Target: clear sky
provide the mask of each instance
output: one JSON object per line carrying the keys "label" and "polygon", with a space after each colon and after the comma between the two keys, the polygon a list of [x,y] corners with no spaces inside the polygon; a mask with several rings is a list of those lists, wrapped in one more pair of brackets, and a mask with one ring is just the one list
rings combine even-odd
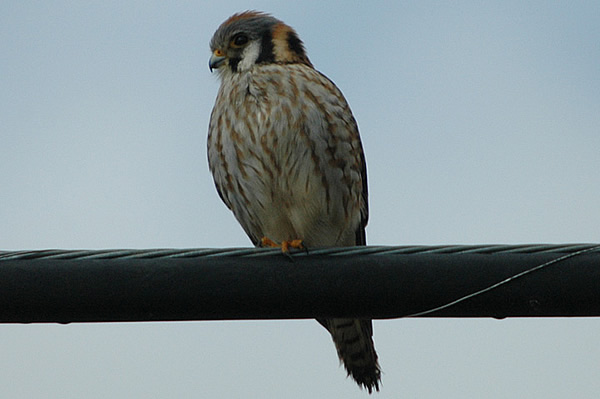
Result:
{"label": "clear sky", "polygon": [[[414,2],[134,2],[4,1],[0,6],[0,249],[210,247],[250,246],[248,239],[216,194],[206,162],[206,132],[219,81],[208,71],[208,41],[218,25],[232,13],[250,8],[270,12],[298,30],[314,65],[342,88],[358,121],[367,158],[371,217],[366,237],[371,245],[431,244],[600,242],[600,3],[592,1]],[[341,370],[329,334],[313,320],[284,321],[45,325],[0,325],[0,390],[6,398],[239,398],[352,398],[367,397]],[[381,398],[462,398],[466,397],[593,398],[600,392],[599,319],[448,320],[412,319],[374,322],[375,340],[384,374]]]}

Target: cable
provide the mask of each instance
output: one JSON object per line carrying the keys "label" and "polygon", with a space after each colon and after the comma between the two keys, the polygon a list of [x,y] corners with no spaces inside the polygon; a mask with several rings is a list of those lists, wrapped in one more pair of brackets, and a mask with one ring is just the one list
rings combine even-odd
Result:
{"label": "cable", "polygon": [[501,286],[509,283],[524,276],[543,269],[566,260],[583,254],[589,252],[600,249],[600,245],[599,245],[567,254],[555,259],[536,266],[507,278],[499,282],[485,288],[464,296],[456,300],[434,308],[404,316],[404,318],[420,317],[428,315],[447,308],[493,290]]}

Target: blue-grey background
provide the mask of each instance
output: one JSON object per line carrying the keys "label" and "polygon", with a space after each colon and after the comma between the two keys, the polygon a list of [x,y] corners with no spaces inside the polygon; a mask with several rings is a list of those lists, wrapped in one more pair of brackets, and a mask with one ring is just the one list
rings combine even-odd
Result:
{"label": "blue-grey background", "polygon": [[[208,72],[208,41],[219,24],[232,13],[248,9],[269,11],[295,28],[305,42],[311,61],[343,90],[359,123],[368,164],[371,217],[367,233],[370,244],[523,243],[600,242],[600,154],[600,2],[474,2],[324,2],[320,0],[288,3],[272,1],[242,2],[4,1],[0,6],[0,249],[208,247],[249,246],[249,241],[215,192],[207,166],[205,151],[207,124],[219,81]],[[0,396],[8,398],[253,398],[356,398],[368,396],[344,376],[328,333],[313,320],[287,321],[45,325],[0,325]],[[384,374],[381,398],[462,398],[466,397],[593,398],[600,390],[599,319],[450,320],[410,319],[375,322],[375,338]]]}

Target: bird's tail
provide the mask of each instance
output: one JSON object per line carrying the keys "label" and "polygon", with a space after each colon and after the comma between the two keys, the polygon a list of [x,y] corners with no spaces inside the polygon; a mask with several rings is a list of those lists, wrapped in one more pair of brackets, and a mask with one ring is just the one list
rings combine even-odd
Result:
{"label": "bird's tail", "polygon": [[379,366],[372,336],[372,320],[350,319],[325,319],[323,320],[317,320],[331,333],[339,357],[348,373],[361,387],[365,387],[370,394],[374,390],[379,391],[380,376],[381,372]]}

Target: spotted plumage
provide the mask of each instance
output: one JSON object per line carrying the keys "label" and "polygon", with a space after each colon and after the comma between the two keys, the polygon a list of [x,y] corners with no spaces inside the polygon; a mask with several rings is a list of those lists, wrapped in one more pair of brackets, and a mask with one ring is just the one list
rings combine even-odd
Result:
{"label": "spotted plumage", "polygon": [[[307,248],[365,245],[365,228],[368,218],[366,166],[357,124],[343,95],[333,82],[315,69],[306,54],[303,43],[292,28],[268,14],[250,11],[233,15],[218,28],[209,44],[212,52],[209,66],[218,72],[221,83],[209,124],[208,147],[209,164],[219,194],[255,245],[261,245],[265,237],[277,243],[285,243],[300,239]],[[372,325],[370,320],[328,319],[319,321],[331,333],[339,356],[349,374],[370,392],[379,389],[380,372],[372,339]]]}

